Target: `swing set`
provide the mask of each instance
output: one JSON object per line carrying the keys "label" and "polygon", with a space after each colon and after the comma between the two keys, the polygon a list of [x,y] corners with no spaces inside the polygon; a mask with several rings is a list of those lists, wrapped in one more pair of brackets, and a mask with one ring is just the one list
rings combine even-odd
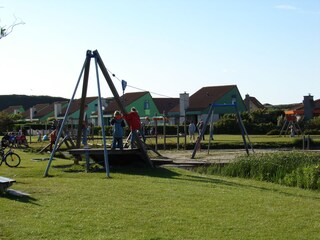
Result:
{"label": "swing set", "polygon": [[252,151],[253,153],[254,151],[252,145],[250,141],[249,136],[246,130],[244,125],[240,114],[237,107],[236,103],[228,104],[218,104],[212,103],[210,106],[207,117],[204,123],[204,127],[203,127],[197,140],[191,157],[193,160],[195,156],[198,149],[200,149],[200,143],[203,138],[204,135],[207,127],[210,121],[210,134],[208,146],[208,154],[209,152],[211,140],[213,137],[213,120],[214,112],[215,108],[226,107],[230,107],[234,108],[236,115],[238,124],[241,131],[242,138],[247,155],[249,155],[249,144]]}
{"label": "swing set", "polygon": [[[106,176],[110,178],[110,173],[108,153],[106,139],[105,126],[104,122],[102,104],[100,87],[99,74],[98,67],[99,67],[109,87],[120,110],[124,114],[128,113],[127,112],[113,83],[107,69],[104,64],[97,50],[93,51],[87,49],[85,60],[82,69],[72,96],[69,102],[66,110],[65,115],[59,129],[57,136],[56,143],[58,143],[60,138],[64,135],[63,130],[67,122],[70,109],[78,88],[80,82],[83,75],[83,82],[81,99],[80,103],[79,124],[78,122],[77,136],[75,146],[76,149],[71,149],[69,152],[78,158],[81,158],[80,154],[85,154],[86,158],[86,166],[88,172],[89,166],[89,155],[96,155],[96,157],[104,156],[104,164],[106,171]],[[101,121],[102,129],[103,149],[91,149],[88,147],[86,142],[84,142],[84,148],[80,149],[81,145],[82,133],[83,130],[82,127],[85,120],[85,102],[87,93],[89,74],[91,58],[95,60],[95,66],[97,82],[98,98],[98,111]],[[139,156],[146,162],[148,166],[153,167],[153,164],[150,159],[148,155],[145,147],[141,142],[140,138],[135,138],[136,144],[139,151]],[[49,170],[54,156],[60,144],[55,144],[46,168],[44,175],[46,178],[49,174]],[[116,156],[126,153],[125,151],[117,150]]]}
{"label": "swing set", "polygon": [[287,135],[287,134],[290,129],[290,136],[292,137],[296,135],[297,134],[303,134],[303,132],[301,128],[300,127],[299,122],[303,120],[304,116],[302,115],[304,114],[303,111],[296,110],[290,111],[285,111],[285,120],[278,136]]}

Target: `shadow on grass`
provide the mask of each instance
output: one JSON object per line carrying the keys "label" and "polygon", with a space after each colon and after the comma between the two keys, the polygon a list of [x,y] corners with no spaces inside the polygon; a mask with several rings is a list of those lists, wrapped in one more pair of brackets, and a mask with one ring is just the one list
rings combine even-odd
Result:
{"label": "shadow on grass", "polygon": [[281,189],[281,186],[275,187],[270,186],[270,188],[257,185],[241,183],[230,180],[230,181],[218,178],[211,176],[210,177],[203,175],[199,176],[191,174],[180,174],[173,170],[161,167],[152,169],[148,168],[136,168],[138,167],[125,168],[117,168],[112,170],[113,173],[117,173],[135,175],[140,175],[161,178],[169,178],[173,179],[177,181],[188,181],[198,183],[206,183],[231,187],[249,189],[254,189],[262,191],[282,194],[288,196],[296,197],[300,197],[306,199],[313,199],[318,200],[320,197],[314,196],[307,196],[302,194],[296,193],[291,193]]}
{"label": "shadow on grass", "polygon": [[0,196],[1,197],[5,198],[19,202],[26,203],[28,203],[40,206],[37,202],[37,199],[36,199],[32,197],[28,194],[18,191],[11,189],[10,189],[5,192],[6,193],[1,193]]}
{"label": "shadow on grass", "polygon": [[77,164],[71,163],[73,164],[69,164],[57,165],[53,166],[53,168],[58,169],[62,169],[63,172],[72,173],[73,173],[85,172],[85,166],[82,164]]}
{"label": "shadow on grass", "polygon": [[[114,166],[110,166],[111,179],[113,174],[117,173],[122,174],[145,176],[160,178],[170,178],[179,181],[187,181],[201,183],[209,183],[218,185],[222,185],[230,187],[253,189],[274,193],[275,192],[288,196],[296,197],[300,197],[306,199],[311,199],[320,200],[320,196],[309,196],[297,193],[292,193],[288,191],[282,190],[280,184],[279,187],[274,187],[270,186],[270,188],[257,185],[240,183],[238,182],[225,180],[211,176],[210,177],[203,175],[199,176],[191,174],[181,174],[173,170],[167,169],[169,168],[159,167],[151,168],[144,165],[140,165],[134,164],[136,165]],[[85,172],[85,165],[75,165],[71,164],[69,165],[54,166],[57,168],[61,168],[65,172]],[[91,168],[91,172],[105,172],[105,168],[100,166],[100,167],[96,165],[94,168]]]}
{"label": "shadow on grass", "polygon": [[[181,175],[173,171],[168,170],[168,169],[156,167],[155,168],[151,168],[142,163],[143,164],[136,163],[135,164],[115,165],[110,165],[110,170],[111,178],[113,173],[127,174],[132,175],[137,175],[154,177],[167,178],[172,178]],[[86,172],[86,168],[85,164],[80,163],[82,164],[76,165],[77,164],[57,165],[52,168],[61,169],[63,172],[70,173]],[[96,163],[92,163],[94,164],[90,164],[90,168],[89,173],[90,175],[90,172],[95,172],[95,173],[99,172],[103,173],[107,171],[106,170],[105,167],[100,165]]]}
{"label": "shadow on grass", "polygon": [[210,178],[205,176],[185,175],[184,176],[186,177],[177,179],[179,180],[183,180],[197,182],[209,183],[223,185],[233,187],[261,190],[261,191],[272,192],[276,192],[283,195],[288,196],[295,197],[299,197],[305,199],[309,199],[320,200],[320,196],[308,196],[297,193],[292,193],[282,190],[280,185],[276,188],[270,186],[270,188],[256,185],[239,183],[238,182],[230,181],[219,179],[212,177]]}
{"label": "shadow on grass", "polygon": [[144,166],[130,165],[132,166],[125,166],[127,167],[121,166],[114,166],[110,168],[111,173],[117,173],[135,175],[147,176],[151,177],[164,178],[177,178],[175,177],[182,175],[178,173],[165,168],[159,167],[152,168]]}

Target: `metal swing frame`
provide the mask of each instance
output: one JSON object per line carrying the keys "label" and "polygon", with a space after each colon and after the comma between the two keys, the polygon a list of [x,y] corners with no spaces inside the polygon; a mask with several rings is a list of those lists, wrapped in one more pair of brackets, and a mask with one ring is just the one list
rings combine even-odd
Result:
{"label": "metal swing frame", "polygon": [[[237,107],[236,103],[228,104],[219,104],[211,103],[210,106],[207,117],[204,123],[204,127],[203,127],[197,140],[192,154],[191,159],[194,159],[195,156],[198,149],[199,149],[201,140],[202,140],[209,122],[209,121],[213,119],[214,109],[218,107],[233,107],[235,110],[236,115],[239,127],[240,128],[243,141],[244,145],[247,155],[249,155],[249,146],[247,145],[250,145],[251,150],[254,152],[252,145],[250,141],[249,136],[246,130],[244,125],[240,114]],[[210,124],[210,131],[209,144],[212,136],[213,136],[213,132],[212,121]],[[209,145],[208,147],[208,154],[209,152]]]}
{"label": "metal swing frame", "polygon": [[[80,148],[81,144],[82,129],[82,125],[84,120],[85,108],[85,102],[87,93],[89,74],[90,66],[90,62],[93,57],[95,60],[95,68],[96,72],[98,93],[99,101],[99,115],[101,119],[102,129],[103,146],[104,152],[104,161],[106,169],[106,176],[110,178],[110,172],[108,156],[105,132],[101,96],[99,76],[98,66],[99,67],[119,107],[122,113],[126,114],[127,112],[113,83],[107,69],[104,64],[97,50],[92,51],[88,49],[86,53],[86,58],[72,96],[69,102],[61,125],[57,137],[56,142],[58,142],[62,135],[63,129],[68,119],[68,115],[70,110],[70,107],[73,101],[79,85],[81,79],[83,74],[83,83],[81,100],[80,105],[79,122],[78,126],[77,135],[76,148]],[[144,159],[149,165],[153,167],[153,165],[147,154],[146,150],[142,144],[139,138],[136,138],[137,145],[141,152],[141,154]],[[55,144],[49,160],[45,171],[44,176],[45,177],[49,176],[49,170],[54,156],[57,150],[58,144]]]}

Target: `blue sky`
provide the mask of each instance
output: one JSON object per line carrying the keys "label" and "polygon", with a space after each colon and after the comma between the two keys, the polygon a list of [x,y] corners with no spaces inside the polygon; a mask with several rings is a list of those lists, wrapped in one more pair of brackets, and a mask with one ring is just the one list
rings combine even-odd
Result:
{"label": "blue sky", "polygon": [[[126,92],[131,92],[143,90],[150,91],[154,97],[179,97],[179,93],[187,92],[191,95],[204,86],[237,85],[242,96],[248,94],[255,97],[262,103],[280,104],[301,102],[304,95],[312,94],[316,100],[320,98],[320,0],[139,0],[100,0],[84,1],[58,0],[52,1],[30,0],[0,0],[0,26],[9,26],[17,16],[27,24],[16,26],[11,34],[0,40],[0,75],[1,83],[0,94],[50,95],[71,98],[85,58],[86,50],[98,50],[107,68],[118,77],[112,80],[121,94],[121,84],[117,79],[124,79],[129,83]],[[89,83],[88,96],[98,95],[95,72],[91,71]],[[111,92],[100,73],[102,97],[112,97]],[[79,87],[76,97],[81,96],[81,87]],[[94,71],[94,63],[90,68]]]}

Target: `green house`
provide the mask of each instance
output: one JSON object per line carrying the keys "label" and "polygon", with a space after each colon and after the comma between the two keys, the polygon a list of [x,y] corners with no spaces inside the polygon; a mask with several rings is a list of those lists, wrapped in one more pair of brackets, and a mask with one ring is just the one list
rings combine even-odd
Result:
{"label": "green house", "polygon": [[[141,118],[148,117],[159,116],[160,114],[158,109],[150,93],[148,92],[133,92],[131,93],[127,93],[120,97],[121,102],[122,101],[125,108],[127,112],[130,112],[131,108],[134,107],[136,108]],[[106,124],[108,125],[109,121],[113,116],[114,111],[119,110],[120,110],[120,108],[115,100],[108,105],[104,112],[104,117],[107,118]]]}
{"label": "green house", "polygon": [[[98,108],[98,104],[99,98],[97,97],[87,97],[85,101],[85,112],[87,116],[88,119],[90,119],[92,114],[97,112]],[[80,111],[81,99],[76,99],[71,103],[68,116],[69,119],[78,119],[80,114]],[[61,106],[61,110],[58,106],[56,107],[55,108],[55,112],[59,111],[58,114],[57,113],[55,114],[59,117],[64,117],[67,109],[68,104]]]}
{"label": "green house", "polygon": [[[180,103],[184,104],[183,106],[179,105],[170,110],[169,115],[171,117],[175,117],[176,121],[182,122],[186,119],[187,122],[194,121],[196,124],[200,119],[204,120],[207,116],[211,105],[214,104],[220,105],[229,104],[236,104],[239,112],[246,111],[246,107],[238,89],[236,85],[227,85],[223,86],[212,86],[204,87],[199,90],[189,97],[188,93],[180,94]],[[214,107],[214,120],[219,119],[220,115],[228,113],[235,113],[235,107],[225,106]]]}
{"label": "green house", "polygon": [[24,109],[22,105],[19,105],[15,106],[10,106],[7,108],[3,110],[2,111],[8,114],[22,114],[24,111]]}

